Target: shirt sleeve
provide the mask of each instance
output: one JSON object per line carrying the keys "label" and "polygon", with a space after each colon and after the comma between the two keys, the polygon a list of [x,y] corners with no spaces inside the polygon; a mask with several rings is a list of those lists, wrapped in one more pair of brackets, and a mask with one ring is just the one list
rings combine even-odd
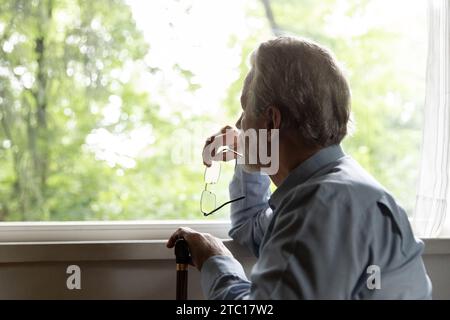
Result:
{"label": "shirt sleeve", "polygon": [[206,298],[210,300],[244,300],[249,298],[251,283],[249,282],[241,265],[237,260],[229,256],[221,256],[217,255],[211,257],[207,260],[204,263],[201,270],[201,284],[203,293]]}
{"label": "shirt sleeve", "polygon": [[230,237],[234,240],[250,249],[257,258],[259,255],[259,248],[266,229],[272,217],[273,212],[268,203],[270,196],[270,180],[268,176],[258,173],[246,173],[241,164],[236,164],[234,175],[229,187],[230,199],[236,198],[240,196],[245,196],[245,199],[231,203],[231,228],[229,232]]}

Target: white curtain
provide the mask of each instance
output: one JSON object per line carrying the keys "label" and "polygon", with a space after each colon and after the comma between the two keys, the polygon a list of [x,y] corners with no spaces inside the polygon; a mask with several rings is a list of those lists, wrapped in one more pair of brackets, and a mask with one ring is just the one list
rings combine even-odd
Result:
{"label": "white curtain", "polygon": [[415,211],[413,223],[416,234],[421,237],[434,237],[439,236],[446,222],[446,218],[450,223],[448,212],[450,204],[450,182],[449,178],[450,160],[450,27],[450,0],[428,0],[428,50],[424,122],[420,172]]}

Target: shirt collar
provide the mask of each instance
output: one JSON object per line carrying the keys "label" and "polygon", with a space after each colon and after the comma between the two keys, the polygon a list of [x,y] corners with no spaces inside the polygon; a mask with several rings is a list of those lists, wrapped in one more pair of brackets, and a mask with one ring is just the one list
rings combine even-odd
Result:
{"label": "shirt collar", "polygon": [[288,191],[296,186],[305,182],[320,169],[329,164],[345,156],[345,154],[340,145],[333,145],[322,149],[317,152],[312,156],[303,162],[290,172],[288,176],[274,192],[271,196],[269,203],[272,209],[278,207]]}

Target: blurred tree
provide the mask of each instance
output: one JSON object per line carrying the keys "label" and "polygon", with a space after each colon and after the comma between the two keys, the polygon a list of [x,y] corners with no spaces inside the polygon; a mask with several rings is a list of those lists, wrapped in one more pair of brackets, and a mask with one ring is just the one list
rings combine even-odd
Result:
{"label": "blurred tree", "polygon": [[[155,106],[149,106],[146,93],[140,93],[133,89],[132,81],[121,80],[121,70],[128,64],[139,64],[147,52],[148,47],[141,34],[137,31],[128,6],[117,0],[84,1],[22,0],[8,1],[2,0],[0,18],[3,27],[0,36],[0,112],[1,126],[0,141],[4,141],[0,156],[1,169],[0,190],[0,219],[21,220],[82,219],[92,214],[90,205],[111,181],[113,172],[82,150],[87,135],[95,128],[103,127],[112,133],[126,130],[134,126],[133,122],[156,121]],[[120,101],[121,116],[105,125],[102,114],[112,97]],[[138,118],[126,116],[131,114],[142,115]]]}

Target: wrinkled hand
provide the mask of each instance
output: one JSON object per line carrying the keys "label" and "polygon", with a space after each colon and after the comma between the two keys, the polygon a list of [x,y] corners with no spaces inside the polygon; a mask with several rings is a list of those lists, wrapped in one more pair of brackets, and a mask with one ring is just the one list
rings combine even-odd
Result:
{"label": "wrinkled hand", "polygon": [[208,138],[205,143],[202,154],[204,166],[205,165],[209,167],[211,165],[211,161],[229,161],[235,159],[238,155],[238,141],[239,131],[237,128],[227,125],[218,132]]}
{"label": "wrinkled hand", "polygon": [[212,256],[216,255],[220,255],[233,256],[229,250],[225,246],[221,240],[207,233],[200,233],[190,228],[185,227],[181,227],[176,230],[169,239],[167,243],[167,247],[170,248],[174,247],[175,243],[178,238],[184,238],[188,244],[192,259],[193,265],[200,271],[203,265],[206,260]]}

